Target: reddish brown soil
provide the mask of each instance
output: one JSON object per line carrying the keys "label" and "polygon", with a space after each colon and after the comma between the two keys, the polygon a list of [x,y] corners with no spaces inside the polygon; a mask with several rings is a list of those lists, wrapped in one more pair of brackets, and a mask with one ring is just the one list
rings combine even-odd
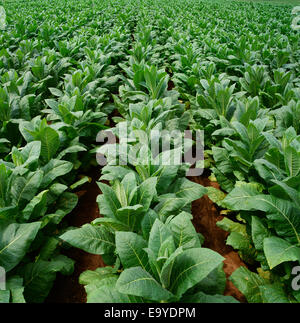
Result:
{"label": "reddish brown soil", "polygon": [[169,91],[173,89],[175,86],[174,82],[171,80],[168,81],[168,86],[167,90]]}
{"label": "reddish brown soil", "polygon": [[[232,296],[241,302],[246,302],[244,295],[227,279],[235,270],[241,266],[246,266],[237,253],[230,246],[226,245],[226,241],[228,233],[217,226],[215,223],[223,219],[219,212],[216,205],[206,195],[199,199],[194,201],[192,205],[193,223],[197,231],[201,233],[206,238],[203,246],[211,249],[222,255],[225,259],[223,269],[227,278],[226,287],[224,295],[228,295]],[[211,186],[220,189],[218,183],[210,181],[206,175],[199,177],[193,177],[192,180],[206,187]]]}
{"label": "reddish brown soil", "polygon": [[[101,256],[90,254],[76,248],[71,248],[62,252],[75,261],[75,266],[74,273],[70,276],[65,276],[58,274],[53,287],[46,301],[48,303],[86,303],[86,294],[83,285],[80,285],[78,280],[81,273],[87,270],[95,270],[96,268],[105,266],[102,260]],[[79,203],[72,213],[65,218],[70,226],[79,227],[86,223],[89,223],[100,216],[99,210],[96,201],[97,196],[101,193],[96,182],[100,175],[99,171],[96,171],[91,174],[93,179],[92,182],[85,185],[76,193],[79,198]]]}

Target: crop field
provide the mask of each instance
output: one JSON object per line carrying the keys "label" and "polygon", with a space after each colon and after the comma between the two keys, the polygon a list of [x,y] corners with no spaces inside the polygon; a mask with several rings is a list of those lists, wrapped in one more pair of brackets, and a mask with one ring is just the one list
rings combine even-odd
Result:
{"label": "crop field", "polygon": [[0,303],[296,303],[300,303],[300,49],[300,3],[290,1],[160,0],[0,0]]}

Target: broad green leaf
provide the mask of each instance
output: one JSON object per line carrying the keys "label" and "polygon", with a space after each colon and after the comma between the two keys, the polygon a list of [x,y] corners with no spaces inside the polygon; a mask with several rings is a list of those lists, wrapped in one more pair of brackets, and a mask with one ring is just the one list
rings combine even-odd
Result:
{"label": "broad green leaf", "polygon": [[44,227],[50,222],[51,222],[57,225],[61,222],[63,218],[73,210],[77,204],[78,200],[78,198],[76,194],[68,192],[65,192],[61,194],[60,198],[56,201],[56,205],[57,209],[54,214],[48,214],[43,217],[43,220],[42,227]]}
{"label": "broad green leaf", "polygon": [[39,258],[39,259],[46,260],[50,260],[54,254],[60,242],[60,240],[56,237],[49,237],[44,243],[40,251]]}
{"label": "broad green leaf", "polygon": [[235,187],[225,198],[222,202],[222,206],[229,209],[234,210],[248,210],[252,208],[252,205],[248,205],[249,203],[249,198],[257,195],[261,193],[258,189],[258,185],[251,183],[238,182]]}
{"label": "broad green leaf", "polygon": [[188,213],[184,212],[181,212],[181,213],[174,217],[168,224],[173,236],[177,246],[178,247],[182,246],[183,248],[184,249],[196,247],[201,247],[198,235],[191,221],[192,219],[192,215]]}
{"label": "broad green leaf", "polygon": [[254,165],[260,176],[261,177],[268,183],[272,180],[274,180],[282,178],[282,171],[276,166],[268,161],[264,159],[258,159],[254,161]]}
{"label": "broad green leaf", "polygon": [[253,193],[248,195],[246,192],[237,187],[223,200],[223,205],[234,210],[259,210],[267,213],[267,217],[279,236],[282,236],[290,242],[300,243],[300,211],[288,201],[269,195],[254,195]]}
{"label": "broad green leaf", "polygon": [[44,172],[44,177],[42,183],[42,187],[45,188],[49,186],[55,179],[59,177],[67,174],[72,170],[73,166],[71,162],[53,159],[42,168]]}
{"label": "broad green leaf", "polygon": [[229,279],[239,290],[246,298],[249,303],[260,303],[263,301],[262,297],[262,293],[260,289],[261,286],[268,285],[269,281],[263,278],[257,274],[252,272],[246,268],[242,266],[235,270]]}
{"label": "broad green leaf", "polygon": [[55,88],[51,88],[53,87],[49,88],[50,91],[52,95],[59,97],[63,96],[63,94],[59,89]]}
{"label": "broad green leaf", "polygon": [[67,242],[74,247],[81,249],[89,253],[99,255],[112,252],[114,250],[115,246],[114,238],[113,234],[102,226],[94,226],[90,224],[85,224],[80,228],[72,230],[66,232],[60,236],[61,239]]}
{"label": "broad green leaf", "polygon": [[184,248],[180,247],[176,249],[165,262],[162,267],[160,274],[160,279],[163,286],[163,287],[168,289],[171,283],[171,278],[173,267],[174,264],[177,256],[183,252],[183,249]]}
{"label": "broad green leaf", "polygon": [[147,211],[149,208],[151,204],[152,200],[156,194],[156,189],[157,179],[156,177],[152,177],[147,179],[139,186],[138,193],[139,193],[138,200],[138,204],[144,205],[143,206],[145,211]]}
{"label": "broad green leaf", "polygon": [[87,270],[80,274],[79,281],[80,284],[85,285],[96,283],[96,282],[101,281],[109,276],[110,277],[114,277],[117,271],[117,270],[111,267],[107,266],[108,267],[104,267],[98,268],[94,270]]}
{"label": "broad green leaf", "polygon": [[[275,192],[274,196],[275,195],[282,198],[285,197],[282,195],[287,194],[287,198],[289,198],[294,202],[296,206],[300,208],[300,192],[286,184],[286,183],[275,180],[271,181],[276,184],[278,184],[269,189],[269,191],[272,195],[273,192]],[[279,191],[276,195],[276,191],[279,190]],[[296,179],[296,177],[292,177],[295,179]],[[283,190],[283,194],[282,193]]]}
{"label": "broad green leaf", "polygon": [[10,223],[12,224],[2,221],[0,223],[0,266],[4,267],[7,272],[14,268],[22,259],[24,257],[32,242],[35,238],[41,226],[41,222],[35,222],[26,224]]}
{"label": "broad green leaf", "polygon": [[168,188],[176,177],[178,172],[178,166],[176,166],[168,165],[167,163],[163,166],[161,166],[159,170],[157,175],[158,179],[157,186],[156,185],[157,192],[158,194],[162,194],[166,192],[166,188]]}
{"label": "broad green leaf", "polygon": [[151,230],[148,243],[148,247],[154,254],[157,259],[159,252],[160,248],[164,241],[168,239],[171,235],[172,238],[172,234],[170,230],[164,223],[157,219],[154,223]]}
{"label": "broad green leaf", "polygon": [[30,219],[36,219],[44,216],[47,209],[46,207],[48,190],[44,190],[46,191],[43,191],[37,195],[30,201],[22,212],[22,216],[25,221],[27,221]]}
{"label": "broad green leaf", "polygon": [[103,279],[101,282],[94,284],[88,285],[86,286],[87,298],[87,303],[139,303],[143,302],[142,298],[129,295],[124,293],[120,293],[116,288],[116,284],[117,278],[113,277]]}
{"label": "broad green leaf", "polygon": [[41,148],[41,156],[45,162],[49,162],[55,155],[60,146],[60,142],[58,133],[53,129],[50,127],[45,127],[40,134]]}
{"label": "broad green leaf", "polygon": [[226,275],[223,268],[225,264],[221,263],[219,266],[209,273],[207,277],[206,277],[200,282],[196,285],[193,287],[191,293],[189,290],[188,294],[193,294],[194,290],[197,291],[201,291],[205,293],[206,294],[213,295],[218,294],[223,295],[226,287]]}
{"label": "broad green leaf", "polygon": [[11,207],[0,208],[0,219],[3,220],[9,220],[9,221],[13,219],[17,218],[18,214],[19,216],[19,211],[17,206],[9,206]]}
{"label": "broad green leaf", "polygon": [[224,230],[225,231],[230,232],[234,232],[242,234],[242,235],[246,235],[246,225],[233,221],[226,217],[225,216],[222,220],[217,222],[217,226]]}
{"label": "broad green leaf", "polygon": [[[131,203],[127,203],[129,202],[129,198],[126,194],[126,192],[123,183],[122,184],[119,180],[115,180],[115,181],[112,188],[114,191],[122,207],[126,207]],[[135,177],[132,173],[128,173],[123,180],[127,180],[127,178],[133,176],[133,177],[135,181]],[[128,182],[131,182],[131,186],[132,185],[132,181],[127,181],[127,183],[128,185]],[[134,188],[136,187],[135,183],[134,185],[133,183]],[[132,188],[130,191],[132,192]]]}
{"label": "broad green leaf", "polygon": [[296,151],[295,147],[289,146],[285,149],[284,156],[285,154],[285,161],[286,169],[290,177],[297,176],[300,170],[300,153]]}
{"label": "broad green leaf", "polygon": [[34,162],[38,161],[41,151],[41,142],[39,141],[34,141],[29,143],[22,149],[21,153],[23,157],[24,160],[23,167],[27,167]]}
{"label": "broad green leaf", "polygon": [[211,201],[212,201],[218,205],[221,206],[221,202],[223,201],[226,196],[226,194],[220,190],[215,188],[211,186],[206,188],[207,192],[207,195]]}
{"label": "broad green leaf", "polygon": [[86,150],[87,149],[82,146],[78,145],[75,145],[71,146],[67,148],[60,152],[56,158],[58,159],[62,159],[65,155],[73,153],[73,154],[76,153],[86,151]]}
{"label": "broad green leaf", "polygon": [[15,203],[18,205],[20,202],[29,201],[34,197],[42,182],[43,178],[43,173],[40,169],[39,171],[30,173],[26,178],[24,177],[16,177],[12,184],[11,193],[13,197]]}
{"label": "broad green leaf", "polygon": [[116,287],[119,292],[126,294],[138,296],[151,300],[158,301],[165,301],[173,297],[172,293],[171,293],[162,287],[148,272],[144,270],[140,267],[131,267],[133,268],[126,269],[122,272],[117,282]]}
{"label": "broad green leaf", "polygon": [[61,272],[63,274],[69,274],[73,272],[74,261],[67,257],[62,255],[61,255],[51,261],[38,260],[37,262],[33,263],[29,263],[25,266],[23,270],[24,280],[24,288],[25,286],[24,294],[26,301],[32,303],[42,303],[48,295],[53,285],[57,272]]}
{"label": "broad green leaf", "polygon": [[160,219],[164,220],[167,216],[174,214],[180,210],[181,210],[183,206],[185,206],[187,202],[186,201],[184,198],[175,198],[169,197],[171,198],[165,198],[155,206],[154,210],[158,213]]}
{"label": "broad green leaf", "polygon": [[209,295],[202,292],[198,292],[198,293],[191,295],[186,296],[184,297],[182,302],[185,303],[239,303],[234,297],[230,296],[225,296],[217,294],[215,295]]}
{"label": "broad green leaf", "polygon": [[250,240],[249,237],[237,232],[231,232],[226,241],[226,244],[231,246],[235,249],[243,251],[251,248]]}
{"label": "broad green leaf", "polygon": [[134,230],[137,224],[139,224],[142,219],[141,214],[143,210],[143,205],[137,204],[138,205],[123,207],[118,209],[115,214],[117,219],[128,226],[133,230]]}
{"label": "broad green leaf", "polygon": [[101,224],[116,231],[130,231],[130,227],[129,227],[125,224],[115,219],[109,218],[98,218],[93,221],[92,220],[92,224],[97,225]]}
{"label": "broad green leaf", "polygon": [[170,236],[165,240],[164,240],[159,250],[157,260],[158,265],[161,267],[170,256],[174,251],[175,253],[176,248],[174,240],[172,236]]}
{"label": "broad green leaf", "polygon": [[143,218],[141,222],[141,226],[144,239],[148,240],[149,238],[150,232],[154,223],[157,218],[158,220],[158,216],[154,210],[150,209],[149,209]]}
{"label": "broad green leaf", "polygon": [[274,283],[271,285],[264,285],[259,287],[262,297],[262,302],[265,303],[272,303],[270,304],[277,303],[290,303],[289,299],[285,293],[283,287],[278,283]]}
{"label": "broad green leaf", "polygon": [[174,189],[173,187],[172,190],[176,195],[178,198],[182,198],[183,199],[188,203],[200,198],[205,194],[207,193],[207,189],[201,185],[193,182],[185,178],[179,178],[175,183]]}
{"label": "broad green leaf", "polygon": [[120,180],[125,177],[125,175],[131,172],[133,172],[133,170],[126,168],[122,166],[112,166],[108,165],[102,168],[102,175],[100,178],[100,180],[106,180],[108,181],[118,179]]}
{"label": "broad green leaf", "polygon": [[176,258],[173,267],[171,278],[171,285],[169,290],[179,297],[183,294],[190,288],[205,278],[213,270],[225,259],[217,253],[209,249],[205,248],[193,248],[185,250],[180,254]]}
{"label": "broad green leaf", "polygon": [[[59,105],[57,101],[53,99],[46,99],[45,101],[47,105],[57,113],[58,111],[58,105]],[[53,95],[56,95],[52,93],[52,89],[54,88],[49,88],[49,89]]]}
{"label": "broad green leaf", "polygon": [[131,232],[116,232],[116,251],[120,258],[122,265],[126,268],[135,267],[139,266],[146,270],[147,270],[148,259],[147,254],[143,249],[147,247],[147,243],[142,237],[135,233]]}
{"label": "broad green leaf", "polygon": [[263,211],[267,213],[267,217],[279,236],[283,237],[292,243],[300,243],[300,210],[292,205],[293,204],[288,201],[271,196],[267,195],[259,195],[255,197],[248,200],[251,207],[251,209],[255,209]]}
{"label": "broad green leaf", "polygon": [[111,187],[107,185],[102,183],[98,183],[98,185],[103,195],[99,195],[97,199],[99,205],[100,213],[107,216],[114,218],[116,213],[119,208],[121,208],[121,205],[114,191]]}
{"label": "broad green leaf", "polygon": [[54,194],[52,195],[58,196],[62,194],[62,193],[68,189],[68,187],[67,186],[60,183],[54,183],[54,184],[50,186],[49,191],[49,193]]}
{"label": "broad green leaf", "polygon": [[57,210],[58,210],[62,211],[65,215],[69,214],[75,207],[76,206],[78,201],[78,197],[76,194],[68,192],[63,192],[60,197],[56,203]]}
{"label": "broad green leaf", "polygon": [[51,259],[51,265],[50,267],[55,271],[60,272],[64,275],[69,275],[73,273],[74,269],[74,264],[75,264],[74,260],[71,259],[64,255],[59,254],[59,255]]}
{"label": "broad green leaf", "polygon": [[263,250],[263,243],[264,239],[268,237],[270,235],[269,231],[266,227],[261,219],[253,215],[251,225],[251,229],[252,239],[256,250]]}
{"label": "broad green leaf", "polygon": [[296,245],[292,245],[285,240],[278,237],[273,236],[264,239],[263,243],[263,247],[266,258],[271,270],[272,269],[283,262],[290,261],[298,261],[300,264],[300,247]]}
{"label": "broad green leaf", "polygon": [[[126,174],[122,181],[122,185],[124,192],[124,197],[125,203],[121,205],[123,206],[132,205],[132,200],[134,194],[135,196],[136,192],[136,188],[137,184],[136,181],[136,177],[134,173],[129,173],[127,174]],[[121,201],[120,197],[119,200],[120,201]],[[135,201],[133,202],[134,204],[135,202]],[[120,196],[122,195],[121,193]]]}

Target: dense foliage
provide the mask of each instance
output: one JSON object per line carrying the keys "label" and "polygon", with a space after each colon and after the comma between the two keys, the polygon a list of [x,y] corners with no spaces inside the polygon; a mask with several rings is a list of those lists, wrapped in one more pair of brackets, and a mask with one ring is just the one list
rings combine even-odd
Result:
{"label": "dense foliage", "polygon": [[[67,275],[73,273],[74,261],[60,253],[61,248],[68,245],[102,256],[108,266],[80,274],[80,283],[85,285],[88,302],[237,302],[233,297],[223,296],[226,280],[222,267],[224,258],[214,251],[203,247],[203,236],[196,231],[192,223],[191,203],[206,194],[229,215],[217,224],[230,233],[227,241],[255,271],[240,267],[229,278],[245,296],[248,302],[300,302],[300,292],[291,288],[292,268],[300,263],[300,34],[291,28],[292,6],[258,2],[179,0],[118,0],[102,1],[73,0],[29,1],[13,0],[2,4],[6,11],[6,28],[0,31],[0,264],[7,272],[6,290],[0,290],[0,302],[43,302],[51,289],[57,272]],[[185,177],[188,165],[164,166],[152,158],[149,142],[139,137],[128,146],[128,154],[138,152],[137,159],[125,166],[115,166],[113,160],[122,156],[111,156],[105,144],[101,149],[108,161],[98,182],[102,193],[97,199],[102,217],[79,228],[67,228],[64,219],[79,202],[74,189],[88,180],[79,176],[95,163],[96,137],[100,130],[109,128],[114,134],[124,124],[130,137],[142,130],[148,134],[152,130],[205,130],[205,167],[211,170],[211,178],[220,184],[222,191],[204,188]],[[157,160],[170,158],[175,149],[162,153]],[[110,117],[116,109],[119,116]]]}

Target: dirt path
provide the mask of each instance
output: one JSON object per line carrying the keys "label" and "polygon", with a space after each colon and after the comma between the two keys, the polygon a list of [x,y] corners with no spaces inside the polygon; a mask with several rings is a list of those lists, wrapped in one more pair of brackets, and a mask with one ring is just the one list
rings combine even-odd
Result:
{"label": "dirt path", "polygon": [[[203,246],[211,249],[222,255],[225,259],[223,269],[227,278],[239,267],[242,266],[246,266],[239,256],[237,252],[234,251],[232,247],[226,245],[226,241],[228,233],[217,226],[215,223],[223,219],[214,203],[206,195],[199,199],[193,202],[192,205],[193,223],[197,231],[201,233],[206,238]],[[227,279],[225,293],[223,294],[232,296],[241,302],[246,302],[245,298],[231,282]],[[207,174],[200,177],[194,177],[190,179],[206,187],[211,186],[220,189],[218,183],[209,181]]]}
{"label": "dirt path", "polygon": [[[76,248],[71,248],[62,252],[75,261],[75,268],[74,273],[70,276],[64,276],[58,273],[55,283],[46,301],[48,303],[86,303],[86,293],[82,284],[81,286],[78,280],[81,273],[87,270],[95,270],[96,268],[104,266],[101,256],[90,254]],[[96,202],[97,196],[101,193],[96,181],[100,176],[100,171],[94,170],[89,176],[93,178],[92,182],[85,185],[76,193],[79,197],[79,202],[76,208],[72,212],[72,213],[65,218],[67,221],[69,226],[79,227],[86,223],[89,223],[100,216],[98,206]]]}

